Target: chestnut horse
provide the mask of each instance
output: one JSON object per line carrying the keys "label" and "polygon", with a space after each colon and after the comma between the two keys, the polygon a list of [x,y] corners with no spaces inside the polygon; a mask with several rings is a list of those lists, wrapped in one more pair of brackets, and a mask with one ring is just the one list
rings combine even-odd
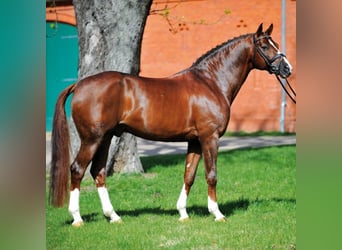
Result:
{"label": "chestnut horse", "polygon": [[[194,180],[199,161],[203,154],[206,180],[208,187],[208,211],[214,215],[216,221],[224,221],[225,217],[219,209],[216,197],[217,169],[216,164],[220,137],[225,133],[229,121],[231,105],[252,68],[266,71],[286,79],[291,73],[292,67],[271,37],[273,24],[264,32],[261,23],[256,33],[246,34],[223,43],[202,56],[189,68],[166,78],[147,78],[116,72],[104,72],[90,76],[65,89],[58,98],[55,110],[52,134],[52,156],[50,188],[50,201],[52,205],[62,207],[68,195],[68,173],[71,172],[69,211],[73,217],[73,226],[79,226],[83,224],[79,209],[79,200],[80,184],[88,164],[92,162],[90,172],[95,181],[100,198],[104,215],[110,218],[110,222],[121,222],[121,218],[116,214],[110,201],[105,182],[106,176],[106,164],[110,143],[113,136],[120,136],[124,131],[146,139],[165,141],[188,141],[188,148],[185,165],[184,182],[177,204],[181,222],[189,218],[186,209],[187,198]],[[69,132],[64,107],[66,99],[73,92],[72,104],[72,116],[81,141],[80,149],[70,168]]]}

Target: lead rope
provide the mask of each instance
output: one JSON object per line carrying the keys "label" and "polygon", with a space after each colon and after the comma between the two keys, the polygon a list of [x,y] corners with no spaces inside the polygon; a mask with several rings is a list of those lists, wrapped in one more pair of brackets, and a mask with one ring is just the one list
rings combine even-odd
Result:
{"label": "lead rope", "polygon": [[[278,75],[276,75],[276,77],[279,82],[284,90],[293,102],[296,104],[296,100],[291,96],[286,88],[282,82]],[[286,77],[285,79],[293,95],[296,96],[296,93],[295,92],[288,81]]]}

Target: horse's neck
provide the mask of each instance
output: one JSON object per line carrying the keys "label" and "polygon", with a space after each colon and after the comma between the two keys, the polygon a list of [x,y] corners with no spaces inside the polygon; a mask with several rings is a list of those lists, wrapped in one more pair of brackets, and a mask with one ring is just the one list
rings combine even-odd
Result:
{"label": "horse's neck", "polygon": [[233,48],[227,48],[217,52],[215,56],[201,62],[192,69],[199,75],[209,84],[214,84],[218,87],[229,102],[231,104],[236,96],[247,77],[249,73],[252,68],[250,46],[245,42],[241,42]]}

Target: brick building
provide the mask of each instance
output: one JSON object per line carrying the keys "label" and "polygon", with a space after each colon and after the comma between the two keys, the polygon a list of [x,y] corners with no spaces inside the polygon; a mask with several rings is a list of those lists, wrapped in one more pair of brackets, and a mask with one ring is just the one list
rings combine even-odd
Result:
{"label": "brick building", "polygon": [[[282,0],[263,0],[259,1],[251,0],[230,1],[226,0],[154,0],[151,9],[151,13],[148,17],[143,38],[141,60],[141,71],[139,75],[153,77],[165,77],[191,66],[194,61],[208,50],[234,37],[247,33],[255,32],[258,26],[263,21],[265,29],[273,22],[274,28],[272,36],[281,46]],[[228,131],[280,131],[281,88],[274,75],[270,75],[265,71],[254,70],[249,75],[233,104],[230,123],[228,127]],[[294,69],[293,73],[289,80],[296,89],[296,1],[286,0],[286,54]],[[76,25],[75,17],[72,5],[66,1],[55,1],[62,2],[55,7],[50,7],[47,0],[46,20],[62,22],[72,25]],[[285,131],[296,132],[296,106],[287,98],[285,110]]]}

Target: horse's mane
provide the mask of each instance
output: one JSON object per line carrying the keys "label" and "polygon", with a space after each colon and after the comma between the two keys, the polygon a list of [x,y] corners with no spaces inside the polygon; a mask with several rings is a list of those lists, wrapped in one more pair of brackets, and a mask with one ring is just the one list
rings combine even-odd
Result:
{"label": "horse's mane", "polygon": [[251,33],[249,33],[247,34],[241,35],[228,40],[228,41],[221,43],[223,44],[218,45],[207,52],[201,56],[193,63],[191,67],[198,65],[199,63],[208,58],[211,58],[215,53],[223,48],[228,46],[234,43],[238,40],[246,37],[251,35]]}

